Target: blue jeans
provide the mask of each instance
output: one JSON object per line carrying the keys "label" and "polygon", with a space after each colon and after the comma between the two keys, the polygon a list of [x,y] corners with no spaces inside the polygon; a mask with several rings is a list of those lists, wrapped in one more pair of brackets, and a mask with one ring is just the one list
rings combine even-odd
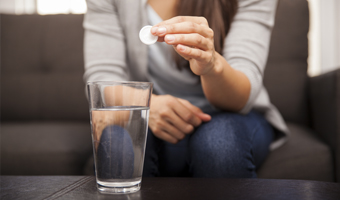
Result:
{"label": "blue jeans", "polygon": [[134,170],[134,156],[133,145],[132,140],[129,133],[123,128],[117,125],[110,125],[105,128],[102,133],[99,145],[98,146],[96,160],[97,158],[97,175],[99,179],[111,179],[128,178],[132,178]]}
{"label": "blue jeans", "polygon": [[191,134],[186,136],[183,140],[176,144],[171,144],[155,137],[149,128],[145,157],[143,176],[147,176],[151,177],[158,176],[193,177],[217,177],[240,178],[255,178],[257,169],[265,159],[269,152],[269,146],[274,137],[274,131],[272,127],[260,113],[252,111],[248,115],[242,115],[228,112],[213,114],[211,121],[204,123],[200,126]]}

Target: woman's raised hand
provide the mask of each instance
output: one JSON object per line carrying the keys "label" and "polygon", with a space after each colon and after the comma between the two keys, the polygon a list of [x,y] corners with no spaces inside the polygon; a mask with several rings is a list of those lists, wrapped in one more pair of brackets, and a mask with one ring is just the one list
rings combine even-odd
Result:
{"label": "woman's raised hand", "polygon": [[151,29],[151,33],[159,37],[158,41],[161,42],[165,41],[168,45],[173,45],[177,53],[190,62],[190,67],[193,73],[197,75],[203,75],[207,74],[214,68],[215,64],[214,32],[209,26],[207,20],[203,17],[178,16],[162,22],[156,25]]}
{"label": "woman's raised hand", "polygon": [[199,126],[203,122],[207,122],[212,118],[207,114],[203,113],[199,108],[193,105],[189,102],[185,100],[181,99],[168,95],[152,95],[150,109],[149,123],[149,127],[152,131],[155,136],[161,139],[174,144],[181,140],[188,134],[192,133],[195,127]]}

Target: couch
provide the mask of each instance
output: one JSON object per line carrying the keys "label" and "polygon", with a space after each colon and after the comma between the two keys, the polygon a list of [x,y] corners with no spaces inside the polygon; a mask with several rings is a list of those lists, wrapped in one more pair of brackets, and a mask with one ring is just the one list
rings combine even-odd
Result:
{"label": "couch", "polygon": [[[1,15],[1,175],[77,175],[94,173],[85,166],[92,165],[90,157],[92,153],[88,106],[84,91],[83,74],[83,40],[82,15]],[[266,160],[258,171],[258,178],[315,180],[322,181],[340,181],[340,69],[311,79],[307,74],[309,15],[308,4],[306,0],[281,0],[279,4],[276,19],[276,24],[272,34],[270,52],[264,78],[264,84],[268,90],[272,102],[279,109],[287,123],[291,133],[289,140],[281,147],[271,152]]]}

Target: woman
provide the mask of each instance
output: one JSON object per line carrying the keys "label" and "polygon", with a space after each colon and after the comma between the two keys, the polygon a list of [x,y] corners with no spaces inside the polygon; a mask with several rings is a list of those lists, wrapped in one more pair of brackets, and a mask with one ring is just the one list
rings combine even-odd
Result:
{"label": "woman", "polygon": [[[262,84],[263,73],[267,57],[271,30],[273,26],[277,0],[171,0],[167,1],[157,0],[130,0],[126,1],[116,0],[88,0],[88,11],[84,19],[85,37],[85,80],[150,81],[154,82],[154,93],[151,99],[148,140],[146,149],[144,176],[183,176],[206,177],[256,177],[256,170],[264,160],[271,148],[275,148],[283,142],[285,137],[278,138],[288,132],[283,120],[278,112],[270,102],[266,91]],[[146,47],[139,41],[138,32],[146,24],[154,25],[150,33],[159,36],[159,43]]]}

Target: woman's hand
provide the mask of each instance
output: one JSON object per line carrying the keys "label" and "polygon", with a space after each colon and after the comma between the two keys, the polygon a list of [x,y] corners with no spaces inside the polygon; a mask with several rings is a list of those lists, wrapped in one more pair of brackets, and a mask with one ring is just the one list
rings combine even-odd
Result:
{"label": "woman's hand", "polygon": [[214,68],[215,64],[214,32],[209,26],[207,21],[204,17],[200,17],[178,16],[162,22],[156,25],[151,29],[151,33],[159,37],[159,43],[164,41],[168,44],[173,46],[177,53],[190,62],[190,67],[193,73],[197,75],[204,75],[210,72]]}
{"label": "woman's hand", "polygon": [[199,126],[203,122],[210,121],[211,117],[207,114],[203,113],[199,108],[193,105],[188,101],[181,99],[168,95],[152,95],[150,109],[149,123],[149,127],[152,131],[155,136],[161,139],[174,144],[181,140],[188,134],[192,133],[195,127]]}
{"label": "woman's hand", "polygon": [[248,77],[242,72],[232,68],[222,55],[215,51],[214,42],[214,35],[213,31],[209,26],[206,19],[202,17],[178,16],[162,22],[156,25],[151,29],[151,33],[159,37],[159,43],[164,41],[168,44],[173,45],[177,53],[190,62],[190,67],[192,72],[200,76],[201,83],[205,96],[212,105],[222,110],[239,112],[246,104],[250,95],[251,86]]}

